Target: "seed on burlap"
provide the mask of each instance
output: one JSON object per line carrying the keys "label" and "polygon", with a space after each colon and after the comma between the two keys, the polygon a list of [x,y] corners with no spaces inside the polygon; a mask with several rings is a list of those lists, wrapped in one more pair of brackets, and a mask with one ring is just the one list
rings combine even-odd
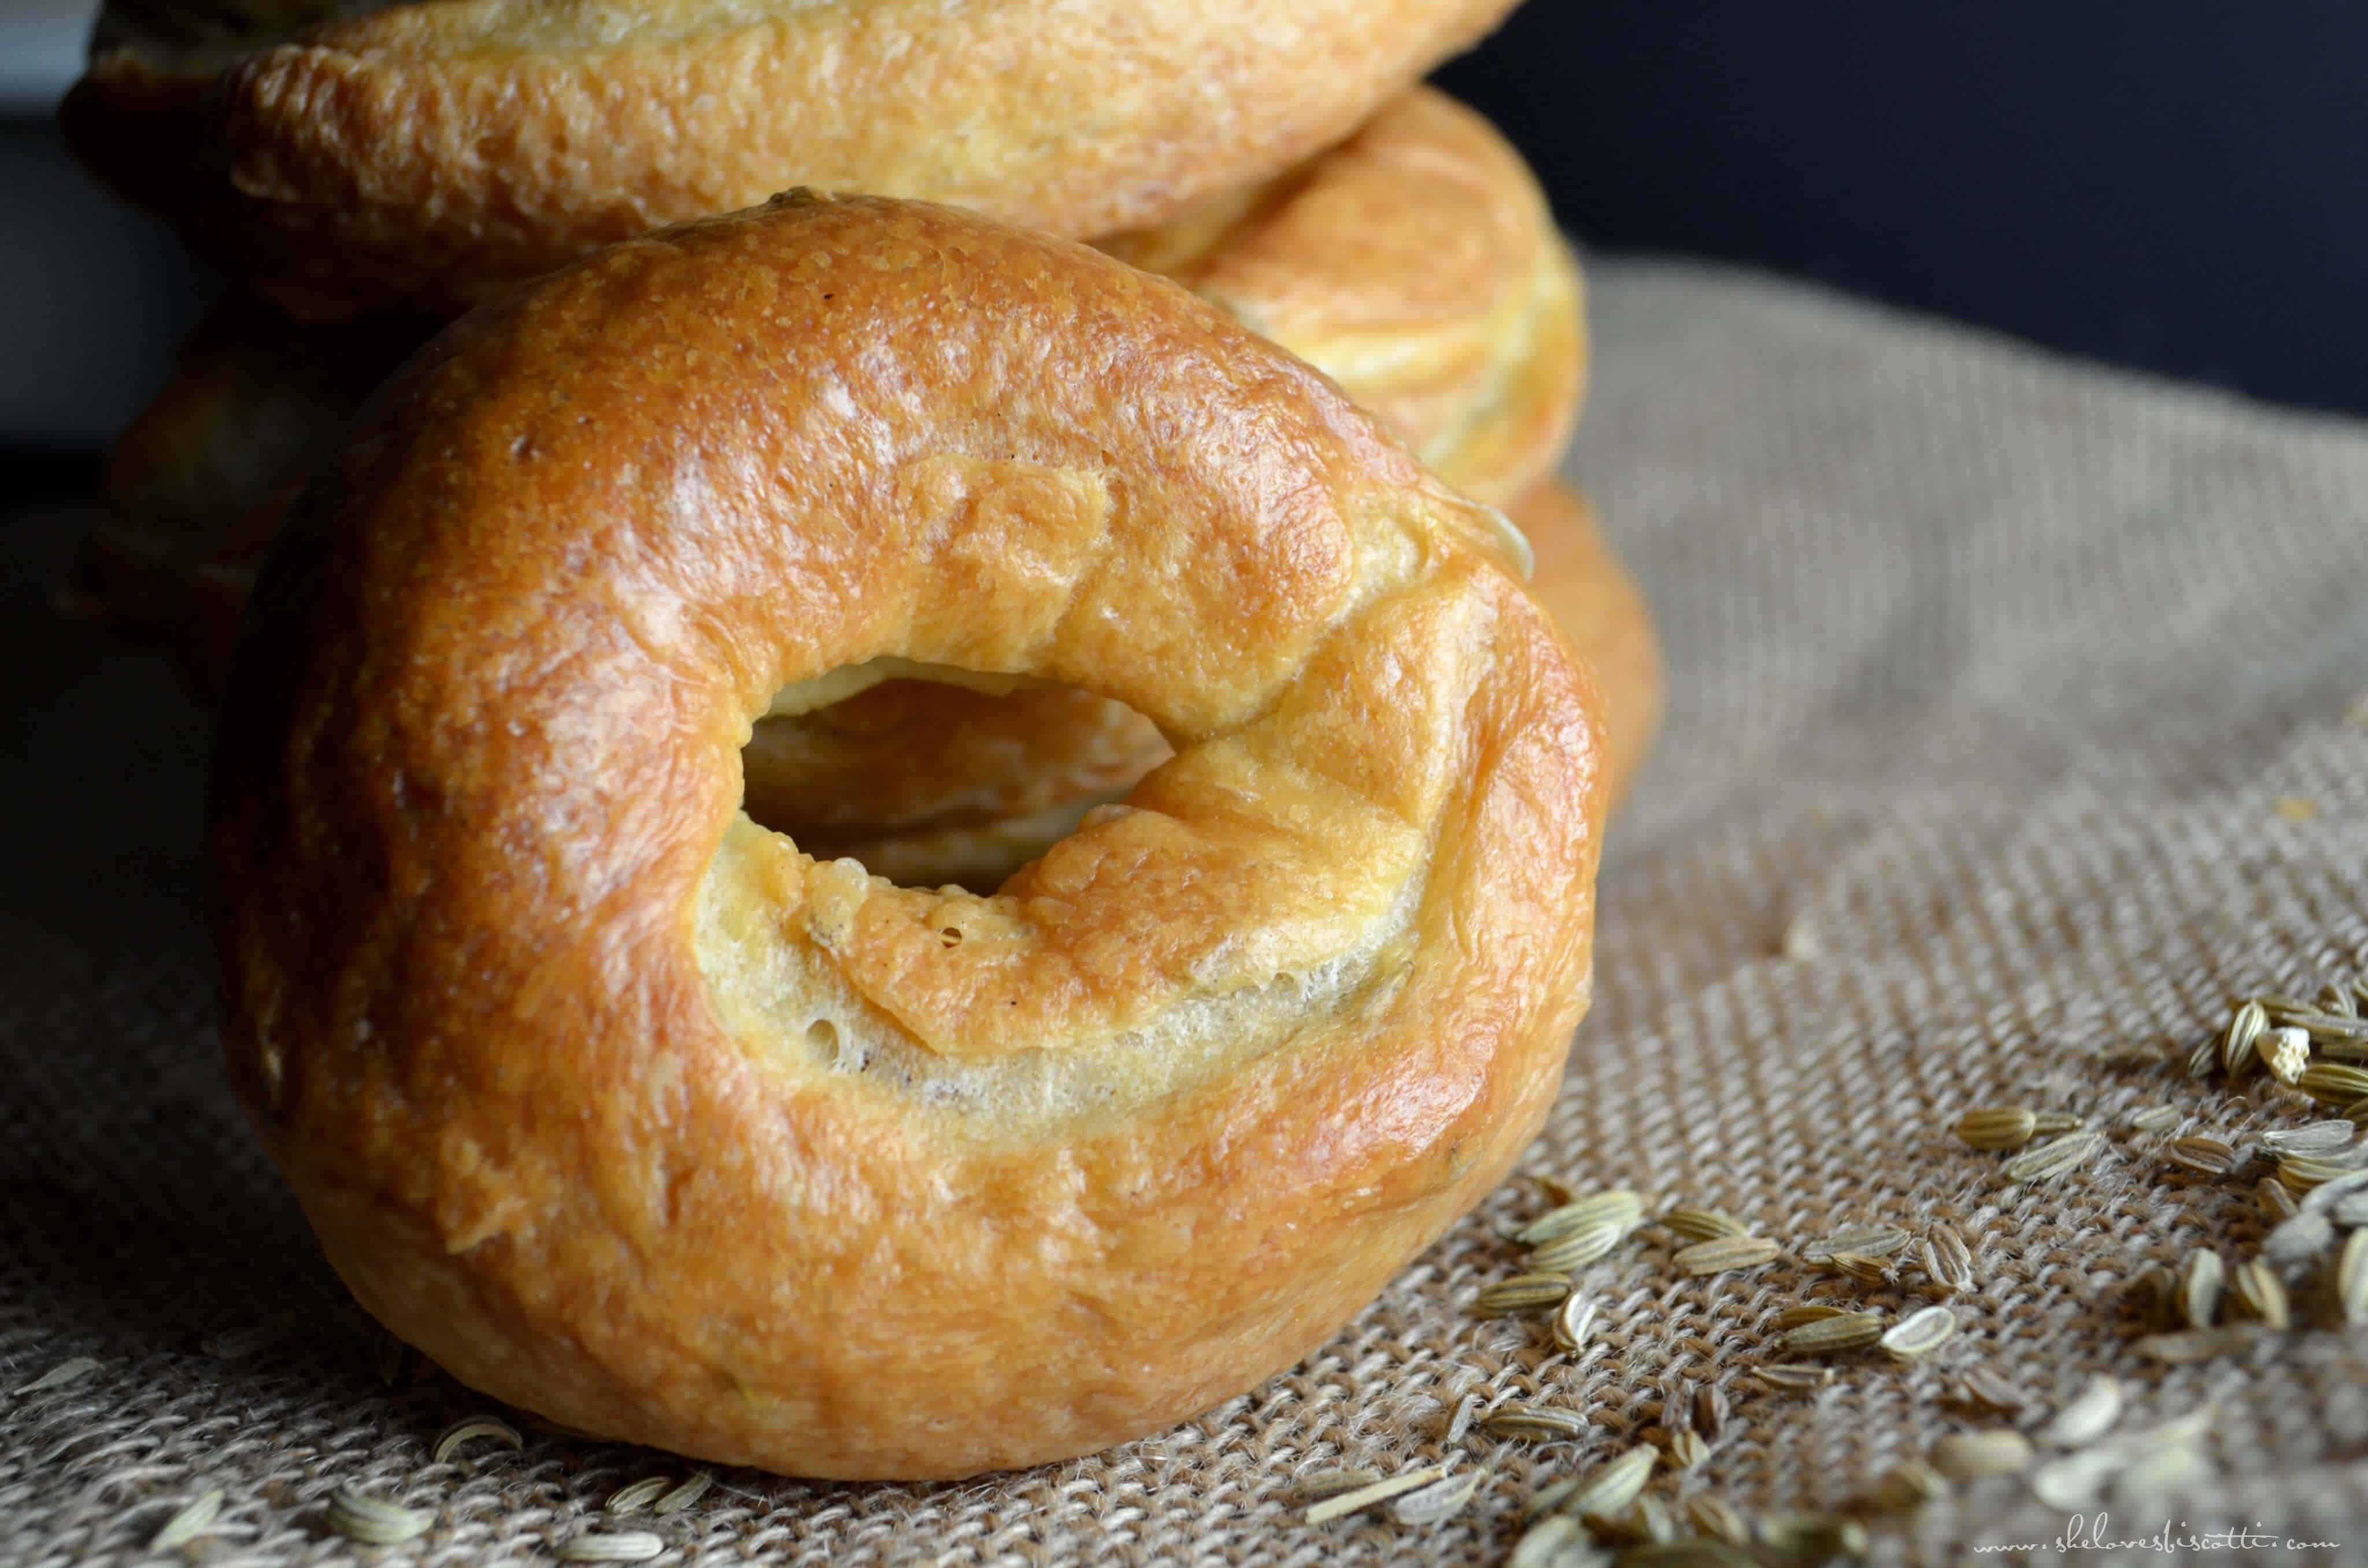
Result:
{"label": "seed on burlap", "polygon": [[2019,1415],[2026,1405],[2025,1398],[2013,1383],[1987,1367],[1975,1366],[1961,1374],[1958,1386],[1962,1403],[2008,1415]]}
{"label": "seed on burlap", "polygon": [[1587,1344],[1598,1309],[1593,1299],[1573,1292],[1554,1314],[1552,1328],[1553,1341],[1565,1354],[1576,1354]]}
{"label": "seed on burlap", "polygon": [[2273,1333],[2259,1325],[2248,1324],[2146,1335],[2132,1342],[2132,1348],[2147,1358],[2168,1365],[2193,1364],[2248,1350]]}
{"label": "seed on burlap", "polygon": [[2087,1125],[2086,1118],[2074,1112],[2040,1110],[2033,1113],[2033,1136],[2048,1137],[2080,1129]]}
{"label": "seed on burlap", "polygon": [[1618,1245],[1626,1232],[1616,1222],[1601,1222],[1580,1229],[1535,1249],[1528,1259],[1531,1269],[1543,1273],[1565,1273],[1604,1257]]}
{"label": "seed on burlap", "polygon": [[2329,1176],[2301,1195],[2300,1212],[2306,1214],[2327,1213],[2350,1194],[2368,1189],[2368,1170],[2347,1171]]}
{"label": "seed on burlap", "polygon": [[2209,1176],[2221,1176],[2232,1174],[2238,1163],[2237,1153],[2231,1145],[2220,1139],[2200,1136],[2192,1136],[2174,1140],[2166,1148],[2166,1154],[2170,1161],[2186,1168]]}
{"label": "seed on burlap", "polygon": [[2135,1131],[2150,1134],[2164,1132],[2176,1126],[2181,1119],[2181,1114],[2175,1107],[2158,1106],[2145,1108],[2133,1113],[2128,1119],[2128,1126]]}
{"label": "seed on burlap", "polygon": [[2124,1307],[2145,1323],[2159,1326],[2169,1326],[2182,1322],[2179,1302],[2180,1277],[2163,1264],[2150,1264],[2128,1278],[2123,1285]]}
{"label": "seed on burlap", "polygon": [[491,1441],[511,1450],[523,1449],[523,1437],[514,1426],[497,1417],[481,1415],[464,1419],[447,1427],[436,1439],[431,1449],[432,1460],[438,1464],[448,1462],[460,1449],[473,1441]]}
{"label": "seed on burlap", "polygon": [[1854,1559],[1866,1555],[1870,1538],[1860,1522],[1837,1516],[1818,1514],[1795,1514],[1762,1520],[1755,1535],[1761,1550],[1785,1562],[1817,1563],[1839,1558]]}
{"label": "seed on burlap", "polygon": [[2119,1457],[2109,1452],[2094,1449],[2065,1455],[2043,1463],[2031,1472],[2028,1483],[2034,1496],[2050,1507],[2067,1512],[2085,1511],[2100,1503],[2105,1487],[2123,1464]]}
{"label": "seed on burlap", "polygon": [[1948,1479],[1928,1462],[1911,1459],[1890,1467],[1858,1502],[1853,1511],[1895,1514],[1911,1513],[1948,1494]]}
{"label": "seed on burlap", "polygon": [[1832,1382],[1835,1375],[1830,1368],[1770,1365],[1752,1369],[1752,1375],[1772,1391],[1795,1393],[1812,1392]]}
{"label": "seed on burlap", "polygon": [[2215,1322],[2225,1275],[2223,1263],[2215,1251],[2201,1247],[2191,1253],[2181,1269],[2178,1301],[2181,1317],[2191,1328],[2206,1328]]}
{"label": "seed on burlap", "polygon": [[555,1549],[555,1555],[563,1562],[576,1563],[629,1563],[645,1562],[663,1553],[666,1549],[666,1540],[654,1533],[643,1531],[592,1532],[576,1535]]}
{"label": "seed on burlap", "polygon": [[647,1508],[655,1499],[668,1491],[675,1484],[672,1476],[659,1475],[624,1485],[612,1492],[606,1499],[603,1506],[606,1512],[613,1514],[629,1514]]}
{"label": "seed on burlap", "polygon": [[2275,1080],[2289,1086],[2295,1084],[2311,1062],[2311,1040],[2307,1031],[2293,1028],[2281,1028],[2268,1031],[2260,1041],[2258,1049],[2261,1061]]}
{"label": "seed on burlap", "polygon": [[1469,1394],[1459,1400],[1453,1408],[1442,1437],[1443,1446],[1452,1447],[1461,1443],[1468,1434],[1479,1410],[1481,1402],[1477,1394]]}
{"label": "seed on burlap", "polygon": [[1588,1425],[1583,1416],[1570,1410],[1541,1405],[1518,1405],[1499,1408],[1480,1418],[1478,1425],[1494,1437],[1528,1441],[1560,1441],[1587,1432]]}
{"label": "seed on burlap", "polygon": [[1710,1445],[1701,1434],[1691,1429],[1682,1429],[1670,1434],[1666,1449],[1668,1460],[1673,1469],[1691,1469],[1709,1458]]}
{"label": "seed on burlap", "polygon": [[334,1533],[364,1544],[389,1545],[409,1540],[427,1531],[434,1517],[428,1511],[405,1507],[369,1495],[351,1486],[338,1488],[331,1494],[325,1517],[326,1525]]}
{"label": "seed on burlap", "polygon": [[2080,1448],[2103,1436],[2120,1417],[2124,1401],[2119,1382],[2108,1376],[2100,1375],[2092,1378],[2078,1396],[2059,1411],[2043,1432],[2044,1439],[2063,1448]]}
{"label": "seed on burlap", "polygon": [[2033,1135],[2036,1119],[2033,1112],[2023,1107],[1993,1107],[1966,1112],[1956,1124],[1956,1135],[1972,1148],[1987,1151],[2002,1151],[2021,1148]]}
{"label": "seed on burlap", "polygon": [[1576,1518],[1557,1513],[1538,1519],[1525,1531],[1506,1561],[1506,1568],[1583,1568],[1600,1561],[1585,1543],[1583,1528]]}
{"label": "seed on burlap", "polygon": [[2345,1326],[2358,1326],[2368,1323],[2368,1230],[2353,1231],[2347,1239],[2337,1261],[2334,1277],[2336,1301]]}
{"label": "seed on burlap", "polygon": [[2280,1157],[2276,1174],[2280,1182],[2299,1197],[2306,1196],[2316,1189],[2340,1177],[2362,1172],[2352,1165],[2313,1155],[2288,1154]]}
{"label": "seed on burlap", "polygon": [[1865,1312],[1850,1312],[1801,1325],[1784,1333],[1782,1345],[1787,1353],[1797,1356],[1816,1356],[1834,1354],[1862,1348],[1877,1343],[1885,1329],[1880,1314]]}
{"label": "seed on burlap", "polygon": [[1666,1507],[1656,1498],[1641,1495],[1611,1514],[1583,1511],[1577,1516],[1597,1539],[1608,1543],[1634,1547],[1669,1543],[1675,1540],[1675,1526]]}
{"label": "seed on burlap", "polygon": [[685,1479],[682,1483],[662,1495],[652,1505],[653,1512],[662,1516],[680,1511],[700,1500],[714,1484],[713,1475],[704,1471],[698,1471]]}
{"label": "seed on burlap", "polygon": [[2027,1150],[2002,1166],[2003,1178],[2009,1183],[2050,1180],[2063,1176],[2090,1161],[2105,1146],[2105,1136],[2094,1131],[2071,1132]]}
{"label": "seed on burlap", "polygon": [[1694,1427],[1707,1438],[1715,1440],[1725,1428],[1730,1413],[1729,1399],[1716,1384],[1704,1384],[1694,1390],[1691,1413]]}
{"label": "seed on burlap", "polygon": [[1488,1286],[1479,1292],[1474,1307],[1485,1314],[1504,1315],[1543,1310],[1559,1305],[1573,1291],[1570,1279],[1559,1274],[1535,1273],[1514,1276]]}
{"label": "seed on burlap", "polygon": [[218,1517],[226,1497],[223,1489],[214,1488],[205,1492],[171,1516],[149,1540],[150,1552],[164,1552],[184,1546],[205,1532]]}
{"label": "seed on burlap", "polygon": [[2300,1211],[2294,1195],[2273,1175],[2260,1179],[2256,1185],[2257,1200],[2266,1222],[2274,1226],[2293,1218]]}
{"label": "seed on burlap", "polygon": [[2232,1080],[2240,1079],[2256,1060],[2259,1041],[2270,1024],[2268,1013],[2258,1001],[2248,1001],[2236,1007],[2220,1042],[2219,1058],[2222,1066]]}
{"label": "seed on burlap", "polygon": [[1750,1543],[1749,1525],[1733,1506],[1713,1494],[1704,1493],[1694,1497],[1686,1506],[1687,1517],[1692,1527],[1701,1536],[1735,1547],[1745,1547]]}
{"label": "seed on burlap", "polygon": [[1970,1248],[1955,1229],[1944,1223],[1935,1223],[1921,1244],[1921,1260],[1928,1278],[1946,1293],[1963,1293],[1972,1290],[1976,1284]]}
{"label": "seed on burlap", "polygon": [[1662,1225],[1676,1234],[1690,1241],[1703,1242],[1747,1234],[1748,1229],[1740,1221],[1723,1212],[1697,1208],[1677,1208],[1661,1217]]}
{"label": "seed on burlap", "polygon": [[1599,1223],[1619,1224],[1624,1232],[1634,1228],[1642,1220],[1643,1207],[1640,1197],[1631,1189],[1612,1188],[1576,1201],[1567,1201],[1537,1219],[1514,1234],[1515,1241],[1530,1246],[1543,1245]]}
{"label": "seed on burlap", "polygon": [[1841,1252],[1829,1255],[1823,1260],[1825,1267],[1840,1273],[1858,1283],[1872,1288],[1880,1288],[1892,1282],[1894,1277],[1891,1269],[1879,1259],[1858,1253]]}
{"label": "seed on burlap", "polygon": [[1822,1262],[1845,1253],[1871,1258],[1888,1257],[1907,1246],[1911,1238],[1907,1231],[1893,1225],[1879,1225],[1844,1230],[1818,1239],[1798,1249],[1801,1259],[1811,1263]]}
{"label": "seed on burlap", "polygon": [[2317,1008],[2300,1008],[2283,1011],[2273,1008],[2270,1012],[2272,1022],[2283,1027],[2299,1028],[2307,1031],[2320,1049],[2368,1038],[2368,1020],[2328,1013]]}
{"label": "seed on burlap", "polygon": [[1447,1477],[1400,1495],[1392,1503],[1392,1513],[1399,1523],[1413,1526],[1434,1524],[1462,1511],[1489,1472],[1479,1468]]}
{"label": "seed on burlap", "polygon": [[2185,1075],[2192,1080],[2200,1080],[2208,1076],[2222,1062],[2222,1042],[2216,1036],[2200,1040],[2187,1055],[2184,1065]]}
{"label": "seed on burlap", "polygon": [[1879,1342],[1884,1351],[1896,1360],[1907,1362],[1929,1354],[1946,1343],[1956,1332],[1957,1321],[1947,1307],[1935,1305],[1919,1310],[1898,1322],[1882,1335]]}
{"label": "seed on burlap", "polygon": [[1699,1243],[1677,1252],[1671,1260],[1681,1270],[1691,1275],[1702,1276],[1760,1266],[1774,1260],[1780,1250],[1775,1241],[1743,1234]]}
{"label": "seed on burlap", "polygon": [[1618,1516],[1641,1495],[1661,1457],[1654,1448],[1639,1444],[1583,1474],[1575,1487],[1556,1505],[1562,1512],[1577,1516]]}
{"label": "seed on burlap", "polygon": [[1584,1477],[1567,1477],[1549,1483],[1532,1492],[1523,1504],[1522,1517],[1526,1519],[1552,1511],[1560,1511],[1562,1506],[1580,1486]]}
{"label": "seed on burlap", "polygon": [[2346,1119],[2328,1119],[2311,1121],[2297,1127],[2275,1130],[2260,1133],[2259,1142],[2273,1153],[2323,1154],[2351,1145],[2358,1132],[2357,1127]]}
{"label": "seed on burlap", "polygon": [[1385,1479],[1380,1471],[1369,1469],[1354,1469],[1320,1473],[1304,1480],[1295,1487],[1292,1494],[1295,1501],[1304,1504],[1319,1502],[1373,1485]]}
{"label": "seed on burlap", "polygon": [[95,1358],[87,1357],[74,1357],[60,1362],[38,1378],[15,1389],[14,1395],[18,1397],[46,1392],[73,1383],[98,1369],[102,1363]]}
{"label": "seed on burlap", "polygon": [[2009,1427],[1983,1431],[1952,1434],[1935,1442],[1930,1454],[1931,1463],[1943,1474],[1961,1483],[1992,1476],[2020,1473],[2031,1464],[2033,1450],[2027,1437]]}
{"label": "seed on burlap", "polygon": [[1824,1303],[1807,1303],[1790,1306],[1779,1312],[1771,1321],[1770,1326],[1780,1331],[1788,1330],[1808,1324],[1843,1315],[1855,1309]]}
{"label": "seed on burlap", "polygon": [[2368,1070],[2339,1062],[2314,1062],[2300,1074],[2293,1085],[2318,1103],[2345,1108],[2368,1097]]}
{"label": "seed on burlap", "polygon": [[1448,1470],[1445,1464],[1436,1464],[1405,1471],[1334,1495],[1312,1505],[1304,1515],[1308,1524],[1320,1524],[1347,1516],[1429,1484],[1442,1478]]}
{"label": "seed on burlap", "polygon": [[2283,1283],[2269,1265],[2258,1258],[2238,1266],[2228,1275],[2226,1298],[2234,1308],[2270,1327],[2282,1331],[2291,1327],[2290,1301]]}

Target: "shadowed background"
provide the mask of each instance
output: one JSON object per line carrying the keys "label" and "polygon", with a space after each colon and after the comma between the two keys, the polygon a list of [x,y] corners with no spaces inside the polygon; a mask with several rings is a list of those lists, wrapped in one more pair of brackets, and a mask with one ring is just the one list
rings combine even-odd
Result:
{"label": "shadowed background", "polygon": [[[1441,81],[1498,120],[1541,170],[1565,223],[1593,250],[1689,253],[1746,262],[2014,333],[2074,352],[2303,405],[2368,410],[2368,9],[2347,0],[2265,0],[2239,7],[2197,0],[2014,0],[1915,6],[1875,0],[1770,5],[1765,0],[1534,0]],[[103,444],[162,379],[172,346],[213,287],[157,226],[115,204],[71,166],[46,116],[78,60],[91,0],[9,0],[0,12],[0,447],[16,494],[84,493]]]}

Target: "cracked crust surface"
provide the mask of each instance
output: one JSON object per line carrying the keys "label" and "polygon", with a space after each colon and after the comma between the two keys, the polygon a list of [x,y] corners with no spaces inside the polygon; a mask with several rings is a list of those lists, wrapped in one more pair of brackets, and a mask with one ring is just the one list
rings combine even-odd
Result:
{"label": "cracked crust surface", "polygon": [[[1089,1451],[1174,1424],[1303,1358],[1502,1175],[1543,1117],[1586,995],[1602,788],[1600,699],[1582,660],[1505,565],[1487,517],[1428,474],[1324,379],[1181,290],[1079,248],[936,206],[805,198],[620,244],[468,319],[396,375],[305,495],[258,588],[224,708],[210,801],[210,888],[232,1080],[336,1267],[373,1314],[472,1387],[571,1426],[709,1459],[824,1477],[955,1476]],[[993,897],[902,889],[800,851],[740,815],[739,749],[776,692],[881,658],[1084,687],[1154,719],[1179,753]]]}

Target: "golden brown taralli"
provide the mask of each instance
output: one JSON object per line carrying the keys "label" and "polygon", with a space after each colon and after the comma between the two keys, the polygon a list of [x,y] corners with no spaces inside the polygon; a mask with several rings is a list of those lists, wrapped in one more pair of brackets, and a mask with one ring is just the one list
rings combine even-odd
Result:
{"label": "golden brown taralli", "polygon": [[1044,0],[306,0],[268,7],[256,25],[227,25],[201,0],[114,0],[101,17],[88,69],[61,109],[71,146],[121,193],[170,217],[199,253],[301,312],[336,316],[395,302],[446,310],[652,226],[745,207],[792,184],[951,201],[1070,237],[1156,223],[1282,169],[1346,136],[1377,107],[1495,25],[1512,0],[1169,0],[1088,6]]}
{"label": "golden brown taralli", "polygon": [[[939,207],[803,199],[621,244],[468,319],[396,376],[306,496],[258,589],[224,710],[211,797],[210,881],[233,1081],[336,1267],[372,1313],[472,1386],[573,1426],[707,1458],[820,1476],[953,1476],[1084,1452],[1163,1427],[1304,1357],[1503,1174],[1542,1119],[1586,995],[1602,778],[1593,681],[1501,557],[1486,515],[1435,481],[1315,372],[1178,288],[1085,250]],[[1151,716],[1180,753],[992,899],[907,890],[810,858],[739,815],[738,750],[776,691],[885,657],[1083,687]]]}
{"label": "golden brown taralli", "polygon": [[1455,488],[1497,506],[1508,506],[1554,466],[1578,415],[1587,358],[1578,271],[1537,182],[1520,155],[1482,115],[1426,86],[1395,99],[1346,142],[1287,175],[1166,226],[1100,239],[1097,245],[1137,266],[1174,278],[1332,376]]}
{"label": "golden brown taralli", "polygon": [[1529,588],[1570,636],[1596,672],[1603,699],[1606,730],[1604,765],[1610,799],[1624,799],[1658,733],[1665,687],[1660,646],[1649,603],[1602,533],[1590,503],[1575,489],[1550,482],[1536,486],[1509,514],[1531,542],[1535,561]]}
{"label": "golden brown taralli", "polygon": [[[888,679],[828,705],[759,720],[744,758],[745,807],[755,820],[788,833],[817,858],[846,856],[898,882],[990,890],[1068,833],[1093,806],[1118,799],[1173,752],[1156,727],[1124,705],[1067,687],[1034,687],[996,694],[926,680]],[[1622,801],[1657,730],[1662,692],[1659,651],[1648,605],[1601,535],[1588,503],[1565,486],[1548,480],[1517,503],[1508,516],[1531,542],[1537,566],[1530,588],[1596,671],[1605,716],[1604,769],[1610,803]]]}

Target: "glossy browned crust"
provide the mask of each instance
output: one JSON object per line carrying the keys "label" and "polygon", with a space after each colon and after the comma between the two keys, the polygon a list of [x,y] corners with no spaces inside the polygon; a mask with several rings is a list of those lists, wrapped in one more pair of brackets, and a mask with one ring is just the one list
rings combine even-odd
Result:
{"label": "glossy browned crust", "polygon": [[384,6],[295,29],[187,44],[154,24],[169,0],[148,0],[104,17],[93,60],[61,111],[74,150],[123,194],[170,217],[199,253],[303,313],[337,315],[395,302],[447,309],[650,226],[745,207],[792,184],[947,200],[1066,236],[1084,236],[1155,223],[1282,169],[1345,136],[1383,102],[1494,26],[1511,0],[1178,0],[1083,7],[1062,0],[642,0],[627,6],[452,0]]}
{"label": "glossy browned crust", "polygon": [[1450,484],[1493,506],[1508,506],[1554,465],[1577,420],[1584,382],[1586,348],[1577,271],[1537,182],[1520,154],[1483,117],[1429,87],[1398,97],[1343,144],[1267,186],[1240,193],[1167,225],[1104,239],[1098,245],[1135,265],[1173,277],[1337,379],[1354,401],[1380,417]]}
{"label": "glossy browned crust", "polygon": [[1537,485],[1510,513],[1531,542],[1535,562],[1530,588],[1570,636],[1578,652],[1594,666],[1603,699],[1605,720],[1604,769],[1611,801],[1624,800],[1658,733],[1663,706],[1664,682],[1660,646],[1649,603],[1602,533],[1591,504],[1577,490],[1550,480]]}
{"label": "glossy browned crust", "polygon": [[[1035,688],[997,697],[928,680],[891,680],[813,713],[760,720],[744,756],[745,807],[755,820],[792,835],[810,854],[856,858],[871,872],[914,887],[954,884],[991,891],[1075,828],[1077,819],[1098,803],[1119,797],[1173,752],[1155,725],[1124,705],[1068,687]],[[1659,644],[1646,599],[1600,533],[1592,506],[1574,489],[1547,479],[1515,504],[1509,517],[1530,540],[1537,564],[1531,588],[1597,673],[1605,716],[1604,767],[1610,805],[1622,801],[1657,732],[1663,696]]]}
{"label": "glossy browned crust", "polygon": [[[1181,290],[1078,248],[939,207],[801,199],[619,245],[460,324],[386,386],[302,502],[257,591],[224,710],[210,799],[210,886],[233,1082],[339,1272],[379,1318],[472,1386],[573,1426],[708,1458],[821,1476],[952,1476],[1087,1451],[1173,1424],[1306,1355],[1508,1168],[1549,1104],[1586,992],[1601,792],[1599,695],[1566,640],[1499,562],[1486,517],[1429,477],[1320,377]],[[775,691],[882,656],[1084,686],[1155,718],[1180,754],[992,899],[903,890],[809,858],[739,816],[739,749]]]}

